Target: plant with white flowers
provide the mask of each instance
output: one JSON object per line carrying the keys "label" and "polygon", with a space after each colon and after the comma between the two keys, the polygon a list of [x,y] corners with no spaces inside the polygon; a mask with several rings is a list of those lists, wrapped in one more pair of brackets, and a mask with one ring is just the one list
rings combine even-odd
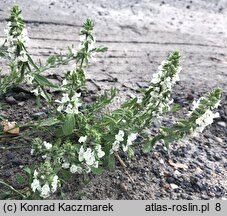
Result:
{"label": "plant with white flowers", "polygon": [[[21,10],[15,6],[12,11],[11,20],[7,32],[7,38],[0,51],[1,55],[8,58],[16,66],[10,68],[16,71],[17,82],[13,79],[3,79],[4,88],[0,88],[2,93],[6,92],[12,84],[19,84],[23,81],[34,86],[32,91],[37,98],[45,100],[52,109],[51,116],[47,119],[41,119],[34,123],[33,130],[41,131],[45,129],[45,139],[38,137],[33,140],[30,154],[34,157],[40,157],[41,163],[32,168],[25,168],[30,177],[29,185],[30,197],[35,196],[47,198],[57,191],[61,189],[61,185],[67,182],[74,175],[82,174],[84,176],[88,176],[90,172],[100,175],[106,168],[115,169],[116,159],[122,164],[121,153],[127,154],[129,159],[134,156],[134,146],[139,144],[143,146],[143,152],[150,152],[157,141],[163,140],[167,148],[173,141],[181,139],[188,135],[193,136],[203,131],[205,127],[212,123],[214,118],[219,116],[213,111],[219,106],[221,97],[221,89],[217,88],[195,102],[192,110],[185,119],[179,120],[171,127],[167,128],[162,125],[162,117],[176,109],[171,96],[172,89],[179,80],[180,66],[180,53],[176,51],[169,55],[167,59],[161,63],[158,72],[154,74],[149,86],[139,97],[135,96],[124,103],[116,110],[103,109],[111,103],[117,92],[115,88],[98,96],[95,102],[86,103],[81,93],[86,87],[85,69],[88,65],[89,60],[93,54],[107,51],[105,47],[94,48],[93,23],[90,19],[86,20],[80,33],[83,38],[77,53],[74,48],[70,48],[66,56],[51,56],[44,65],[38,65],[32,59],[31,55],[27,52],[25,40],[26,33],[25,26],[21,18]],[[64,77],[61,86],[57,86],[46,79],[42,74],[46,70],[57,67],[63,64],[68,64],[70,60],[74,62],[73,67],[64,73]],[[161,128],[154,137],[147,132],[154,121],[159,121]],[[63,94],[58,98],[49,92],[47,88],[55,88]]]}

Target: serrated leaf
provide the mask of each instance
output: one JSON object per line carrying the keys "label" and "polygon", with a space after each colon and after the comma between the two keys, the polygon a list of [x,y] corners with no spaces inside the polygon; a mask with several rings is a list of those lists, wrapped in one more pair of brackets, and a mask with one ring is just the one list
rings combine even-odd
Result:
{"label": "serrated leaf", "polygon": [[62,128],[63,132],[65,136],[72,134],[73,131],[75,127],[75,119],[74,114],[67,114],[64,122]]}
{"label": "serrated leaf", "polygon": [[66,181],[69,181],[72,176],[73,175],[69,172],[71,171],[65,170],[62,169],[61,172],[61,177],[64,181],[68,182]]}
{"label": "serrated leaf", "polygon": [[97,47],[99,48],[95,48],[91,50],[91,52],[95,52],[97,53],[104,52],[105,52],[109,49],[106,47]]}
{"label": "serrated leaf", "polygon": [[3,200],[9,198],[11,196],[11,192],[9,191],[5,191],[7,192],[1,192],[0,195],[0,200]]}
{"label": "serrated leaf", "polygon": [[145,142],[143,146],[143,152],[146,153],[150,152],[152,149],[152,147],[151,142],[147,141],[149,142]]}
{"label": "serrated leaf", "polygon": [[45,127],[46,125],[46,127],[55,125],[56,124],[60,122],[58,119],[54,118],[49,118],[47,119],[46,119],[42,121],[37,125],[40,127]]}
{"label": "serrated leaf", "polygon": [[23,170],[30,175],[33,175],[33,170],[30,168],[29,167],[25,167]]}
{"label": "serrated leaf", "polygon": [[42,86],[55,87],[53,88],[58,87],[52,83],[45,77],[39,74],[34,74],[34,78],[39,84],[40,85]]}
{"label": "serrated leaf", "polygon": [[25,179],[20,173],[16,173],[16,180],[21,184],[25,183]]}
{"label": "serrated leaf", "polygon": [[104,170],[103,168],[99,167],[100,168],[92,167],[91,166],[91,170],[95,175],[99,175],[103,174]]}
{"label": "serrated leaf", "polygon": [[157,135],[159,136],[155,136],[152,140],[149,140],[145,142],[144,141],[143,152],[146,153],[150,152],[157,141],[163,138],[163,136],[161,135]]}

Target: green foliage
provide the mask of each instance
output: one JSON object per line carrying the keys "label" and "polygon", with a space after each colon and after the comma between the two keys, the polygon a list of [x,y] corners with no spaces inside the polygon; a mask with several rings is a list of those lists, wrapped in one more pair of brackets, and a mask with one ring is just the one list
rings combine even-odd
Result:
{"label": "green foliage", "polygon": [[[142,91],[141,95],[130,99],[114,110],[109,108],[118,92],[116,88],[104,92],[92,103],[86,103],[81,95],[81,91],[86,89],[86,82],[85,71],[93,54],[107,52],[106,46],[92,48],[95,42],[93,34],[94,23],[91,19],[86,20],[80,32],[82,38],[79,50],[75,51],[73,47],[68,48],[68,53],[64,56],[60,55],[50,56],[44,64],[40,62],[36,63],[26,49],[25,30],[25,25],[22,19],[20,8],[16,6],[12,9],[6,42],[0,48],[0,56],[9,60],[10,76],[0,76],[0,93],[4,94],[14,85],[25,83],[29,84],[33,87],[32,91],[40,101],[45,100],[51,110],[51,116],[47,119],[32,122],[32,133],[36,135],[41,129],[53,139],[48,142],[39,137],[33,138],[31,154],[42,158],[43,162],[33,167],[26,167],[24,170],[28,177],[29,186],[23,195],[13,188],[9,188],[23,197],[40,198],[46,198],[55,192],[75,174],[81,174],[86,178],[90,172],[100,176],[106,167],[111,170],[115,169],[117,159],[119,160],[121,152],[125,152],[131,159],[135,156],[134,145],[141,144],[145,153],[149,153],[157,142],[163,141],[168,149],[171,143],[187,136],[191,136],[203,131],[206,126],[212,123],[217,114],[212,112],[219,106],[221,95],[221,89],[217,88],[194,103],[193,109],[185,119],[179,120],[171,127],[164,127],[162,119],[165,114],[180,110],[178,106],[173,104],[171,97],[172,88],[179,81],[180,63],[180,55],[179,51],[172,52],[161,65],[151,81],[148,89]],[[62,65],[68,65],[69,62],[73,62],[74,66],[66,71],[61,86],[56,86],[42,74],[51,68],[56,68]],[[155,136],[149,133],[153,121],[158,121],[161,127]],[[55,89],[62,93],[61,98],[56,99],[54,95],[49,93],[47,89]],[[27,178],[17,172],[16,178],[19,183],[24,184]],[[0,196],[7,197],[7,193]]]}

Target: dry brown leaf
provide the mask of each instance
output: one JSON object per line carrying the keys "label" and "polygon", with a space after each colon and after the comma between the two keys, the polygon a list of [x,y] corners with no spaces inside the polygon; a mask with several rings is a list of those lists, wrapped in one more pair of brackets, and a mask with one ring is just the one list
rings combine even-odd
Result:
{"label": "dry brown leaf", "polygon": [[18,135],[19,133],[19,127],[16,126],[16,122],[10,122],[7,120],[2,123],[4,132],[6,133],[15,134],[13,135]]}
{"label": "dry brown leaf", "polygon": [[170,165],[174,167],[176,169],[180,168],[186,170],[188,169],[188,166],[184,164],[179,163],[175,163],[171,160],[168,161]]}

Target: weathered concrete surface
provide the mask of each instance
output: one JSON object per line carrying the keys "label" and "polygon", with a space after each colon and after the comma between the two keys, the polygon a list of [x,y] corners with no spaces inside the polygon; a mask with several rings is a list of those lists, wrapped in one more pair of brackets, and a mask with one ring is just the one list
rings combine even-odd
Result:
{"label": "weathered concrete surface", "polygon": [[[182,84],[192,89],[206,90],[218,85],[227,90],[227,44],[227,1],[206,1],[202,0],[186,1],[179,1],[175,0],[163,1],[136,0],[128,1],[102,1],[46,0],[39,1],[37,0],[0,0],[0,41],[3,41],[4,35],[3,31],[5,23],[5,19],[9,16],[9,11],[13,4],[18,4],[23,10],[23,16],[26,21],[30,37],[30,51],[35,56],[42,59],[52,53],[65,52],[67,45],[75,44],[77,48],[79,41],[78,33],[83,21],[88,17],[92,18],[95,22],[96,26],[95,28],[97,44],[102,44],[108,46],[109,50],[105,55],[96,57],[88,71],[88,76],[96,80],[102,88],[107,88],[113,85],[120,87],[123,83],[129,87],[136,88],[136,81],[149,81],[160,63],[166,57],[168,53],[176,49],[180,50],[182,54],[182,63],[183,69],[181,77]],[[105,82],[111,77],[118,78],[120,85],[116,83]]]}

